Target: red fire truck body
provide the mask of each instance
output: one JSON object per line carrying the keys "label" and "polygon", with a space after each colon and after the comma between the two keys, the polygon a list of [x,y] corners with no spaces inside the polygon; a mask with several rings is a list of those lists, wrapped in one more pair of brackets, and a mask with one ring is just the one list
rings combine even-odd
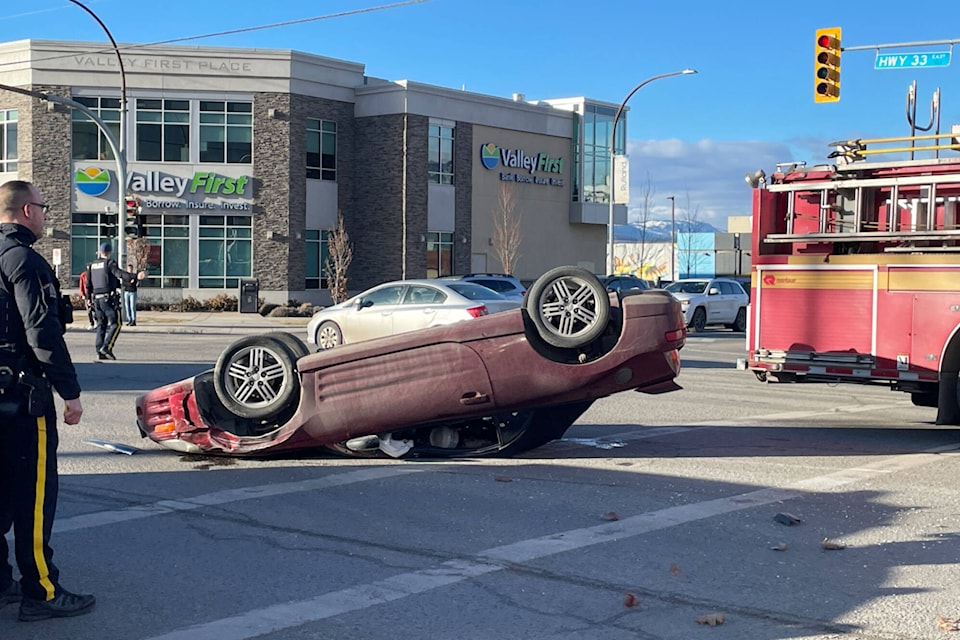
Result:
{"label": "red fire truck body", "polygon": [[756,174],[753,198],[751,300],[745,365],[762,381],[878,383],[910,393],[915,405],[938,407],[938,424],[960,424],[957,387],[960,355],[960,223],[956,209],[960,193],[960,157],[880,163],[859,161],[856,147],[834,165],[779,167],[768,181]]}

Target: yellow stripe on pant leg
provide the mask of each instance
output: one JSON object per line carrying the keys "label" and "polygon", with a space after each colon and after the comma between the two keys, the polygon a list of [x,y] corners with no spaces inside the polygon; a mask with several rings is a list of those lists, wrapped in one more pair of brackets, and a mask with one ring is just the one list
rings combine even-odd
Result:
{"label": "yellow stripe on pant leg", "polygon": [[118,311],[117,323],[114,330],[105,342],[108,346],[104,349],[111,352],[114,347],[122,327],[122,321],[120,317],[120,313]]}
{"label": "yellow stripe on pant leg", "polygon": [[40,583],[46,593],[46,600],[52,600],[55,595],[55,588],[49,578],[49,571],[44,554],[44,540],[43,536],[44,524],[44,512],[43,507],[46,494],[47,436],[45,416],[39,416],[37,420],[38,442],[35,496],[32,539],[34,559],[38,572]]}

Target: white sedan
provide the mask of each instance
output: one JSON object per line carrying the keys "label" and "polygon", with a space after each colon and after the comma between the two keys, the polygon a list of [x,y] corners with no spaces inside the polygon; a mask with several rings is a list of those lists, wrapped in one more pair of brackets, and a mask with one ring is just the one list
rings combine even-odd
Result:
{"label": "white sedan", "polygon": [[369,289],[343,302],[318,311],[307,325],[307,341],[321,350],[328,349],[344,344],[471,319],[521,307],[522,301],[508,299],[494,291],[476,284],[459,281],[443,281],[424,279],[388,282]]}

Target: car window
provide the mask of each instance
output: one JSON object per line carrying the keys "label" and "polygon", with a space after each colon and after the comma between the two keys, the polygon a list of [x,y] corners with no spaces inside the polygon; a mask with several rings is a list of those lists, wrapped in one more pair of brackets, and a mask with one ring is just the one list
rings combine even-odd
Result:
{"label": "car window", "polygon": [[459,294],[470,300],[505,300],[506,298],[500,294],[486,287],[476,284],[465,282],[457,282],[447,284],[448,287]]}
{"label": "car window", "polygon": [[706,289],[707,282],[676,282],[672,283],[666,287],[666,290],[673,293],[685,293],[696,294],[703,293]]}
{"label": "car window", "polygon": [[471,279],[471,282],[475,283],[493,290],[497,292],[508,292],[514,290],[516,287],[510,282],[505,280],[483,279]]}
{"label": "car window", "polygon": [[415,285],[409,287],[407,292],[403,300],[403,304],[440,304],[447,298],[446,294],[436,288],[419,285]]}
{"label": "car window", "polygon": [[403,290],[403,285],[396,285],[394,286],[389,286],[376,289],[363,296],[363,299],[366,303],[376,305],[384,305],[399,304],[401,299],[401,294]]}

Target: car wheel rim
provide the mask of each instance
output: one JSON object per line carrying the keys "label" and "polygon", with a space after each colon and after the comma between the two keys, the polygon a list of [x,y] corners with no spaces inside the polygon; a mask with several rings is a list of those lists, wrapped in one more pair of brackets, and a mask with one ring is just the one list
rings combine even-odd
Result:
{"label": "car wheel rim", "polygon": [[229,394],[239,403],[249,407],[264,407],[275,403],[290,382],[284,365],[274,352],[266,348],[253,346],[239,351],[229,361],[224,382]]}
{"label": "car wheel rim", "polygon": [[321,349],[328,349],[336,346],[340,343],[339,334],[336,330],[331,327],[326,327],[321,330],[318,339],[318,343]]}
{"label": "car wheel rim", "polygon": [[598,300],[595,290],[585,281],[575,277],[558,278],[543,294],[540,300],[540,312],[542,319],[549,329],[558,335],[566,337],[574,337],[587,331],[596,323]]}

